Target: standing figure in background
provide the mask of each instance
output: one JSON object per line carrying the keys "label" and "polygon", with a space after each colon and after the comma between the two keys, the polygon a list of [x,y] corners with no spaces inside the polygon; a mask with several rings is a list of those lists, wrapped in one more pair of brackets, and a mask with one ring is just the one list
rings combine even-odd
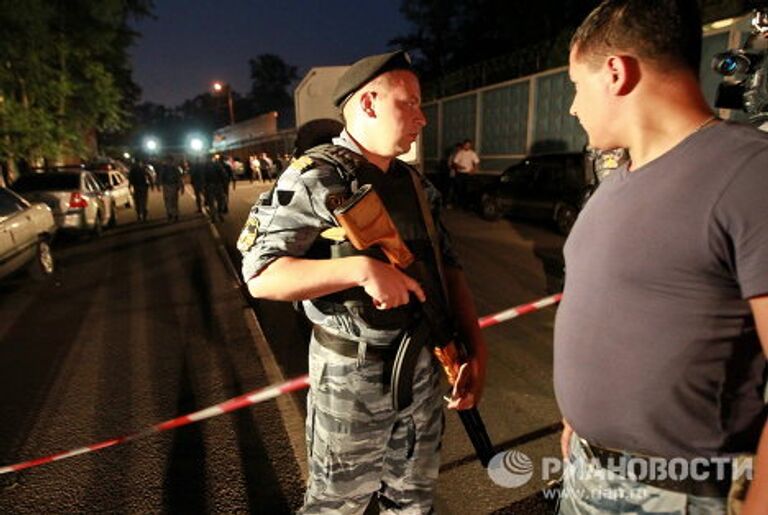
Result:
{"label": "standing figure in background", "polygon": [[262,174],[262,178],[266,181],[270,181],[273,177],[272,172],[272,161],[268,156],[266,152],[262,152],[259,157],[260,166]]}
{"label": "standing figure in background", "polygon": [[205,203],[205,182],[206,166],[202,157],[197,157],[191,165],[189,175],[195,198],[197,212],[202,213],[202,208]]}
{"label": "standing figure in background", "polygon": [[164,162],[159,165],[158,176],[158,180],[162,189],[165,208],[168,221],[178,221],[179,215],[178,201],[180,195],[184,193],[184,187],[182,170],[175,162],[173,158],[169,156]]}
{"label": "standing figure in background", "polygon": [[136,160],[129,169],[128,179],[131,192],[134,201],[134,205],[137,215],[137,219],[141,222],[146,221],[148,214],[147,204],[149,191],[153,185],[153,179],[146,164],[140,160]]}
{"label": "standing figure in background", "polygon": [[206,206],[209,216],[213,222],[222,220],[222,216],[225,211],[225,203],[227,199],[227,189],[229,185],[229,180],[227,173],[218,157],[214,157],[205,167],[205,184],[204,182]]}
{"label": "standing figure in background", "polygon": [[252,166],[250,157],[246,157],[243,161],[243,167],[244,175],[248,180],[251,185],[254,179],[254,171]]}
{"label": "standing figure in background", "polygon": [[223,172],[223,179],[224,183],[222,204],[221,209],[222,207],[221,213],[224,214],[228,213],[229,190],[231,185],[233,190],[236,189],[236,180],[233,169],[233,165],[229,158],[223,157],[220,159],[221,169]]}
{"label": "standing figure in background", "polygon": [[456,179],[456,195],[460,203],[465,204],[469,201],[469,176],[478,173],[480,159],[477,154],[473,149],[471,140],[466,138],[461,145],[461,148],[457,149],[450,161],[450,167],[454,170]]}

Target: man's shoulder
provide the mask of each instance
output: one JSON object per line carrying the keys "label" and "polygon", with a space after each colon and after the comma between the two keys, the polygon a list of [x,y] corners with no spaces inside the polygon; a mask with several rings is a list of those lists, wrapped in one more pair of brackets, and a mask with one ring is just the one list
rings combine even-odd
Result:
{"label": "man's shoulder", "polygon": [[335,164],[328,160],[321,159],[318,155],[305,154],[292,161],[281,175],[278,182],[283,185],[300,183],[304,183],[307,187],[313,187],[321,185],[326,187],[332,183],[338,183],[343,182],[343,178],[339,173]]}

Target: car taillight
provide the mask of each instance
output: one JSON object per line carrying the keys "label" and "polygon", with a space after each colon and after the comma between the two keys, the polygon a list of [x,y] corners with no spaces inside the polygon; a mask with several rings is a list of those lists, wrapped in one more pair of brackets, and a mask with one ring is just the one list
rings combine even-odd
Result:
{"label": "car taillight", "polygon": [[83,198],[80,192],[72,192],[69,202],[69,208],[73,209],[78,208],[84,208],[88,206],[87,199]]}

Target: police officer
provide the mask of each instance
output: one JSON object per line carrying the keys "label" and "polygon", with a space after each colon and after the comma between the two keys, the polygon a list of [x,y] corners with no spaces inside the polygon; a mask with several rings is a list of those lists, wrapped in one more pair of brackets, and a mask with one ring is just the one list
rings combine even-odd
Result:
{"label": "police officer", "polygon": [[[467,387],[454,395],[447,407],[464,410],[479,402],[484,382],[486,352],[468,286],[439,218],[439,194],[419,173],[395,157],[408,151],[426,122],[420,107],[420,85],[405,51],[367,57],[353,64],[338,81],[334,102],[342,111],[346,129],[328,145],[317,147],[293,162],[279,178],[273,191],[264,194],[253,208],[237,245],[244,255],[242,272],[253,297],[302,302],[303,311],[314,325],[309,352],[310,387],[306,429],[309,474],[302,513],[362,513],[375,495],[382,512],[428,513],[432,510],[433,492],[438,472],[443,419],[438,367],[428,348],[423,348],[413,371],[411,404],[396,412],[388,386],[392,353],[415,311],[420,309],[419,302],[440,300],[426,295],[442,295],[436,257],[443,261],[450,298],[441,305],[453,307],[459,331],[472,347]],[[406,243],[429,272],[420,283],[386,262],[361,254],[331,259],[326,229],[338,226],[333,211],[363,184],[372,184]],[[438,234],[440,253],[433,251],[416,187],[425,192]],[[357,292],[367,303],[359,312],[345,301]]]}

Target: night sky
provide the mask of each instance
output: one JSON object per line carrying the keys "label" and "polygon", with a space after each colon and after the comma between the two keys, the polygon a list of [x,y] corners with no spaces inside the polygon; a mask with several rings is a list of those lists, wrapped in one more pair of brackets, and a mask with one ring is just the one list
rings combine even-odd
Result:
{"label": "night sky", "polygon": [[222,0],[218,1],[156,0],[155,19],[144,19],[134,25],[141,36],[132,51],[135,80],[143,90],[142,100],[173,106],[207,91],[214,79],[230,82],[236,92],[247,93],[250,88],[248,60],[262,53],[276,53],[289,64],[297,66],[300,79],[311,67],[349,64],[361,56],[389,51],[388,41],[409,32],[410,26],[399,13],[400,0]]}

